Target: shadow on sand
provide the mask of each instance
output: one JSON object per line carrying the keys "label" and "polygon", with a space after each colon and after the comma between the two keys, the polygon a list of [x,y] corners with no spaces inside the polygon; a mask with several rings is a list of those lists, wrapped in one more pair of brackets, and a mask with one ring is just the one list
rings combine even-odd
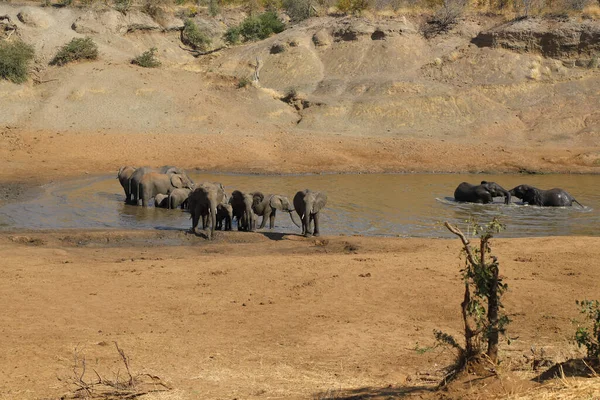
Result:
{"label": "shadow on sand", "polygon": [[422,386],[409,386],[407,387],[389,387],[381,388],[367,387],[355,389],[339,390],[329,391],[317,393],[313,396],[314,399],[323,400],[386,400],[392,398],[402,398],[406,396],[412,396],[420,394],[431,393],[435,392],[435,388]]}

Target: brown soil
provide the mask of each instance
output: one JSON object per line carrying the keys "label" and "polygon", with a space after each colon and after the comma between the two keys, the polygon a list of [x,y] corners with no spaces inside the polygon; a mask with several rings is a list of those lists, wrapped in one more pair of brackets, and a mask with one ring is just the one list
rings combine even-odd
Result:
{"label": "brown soil", "polygon": [[441,376],[441,369],[452,361],[451,351],[432,347],[434,328],[459,336],[461,328],[459,306],[462,297],[458,240],[333,237],[306,239],[293,235],[268,234],[218,233],[215,243],[181,232],[90,232],[62,231],[3,234],[0,238],[0,286],[2,344],[0,391],[6,399],[53,398],[69,391],[63,379],[73,376],[72,366],[75,353],[87,360],[89,381],[95,378],[92,368],[105,378],[124,371],[112,342],[117,342],[131,359],[132,370],[157,375],[175,389],[168,393],[148,395],[147,399],[318,398],[390,398],[414,395],[420,398],[506,398],[517,393],[528,393],[539,385],[526,380],[534,376],[532,350],[555,362],[581,355],[570,342],[574,329],[571,319],[578,317],[574,300],[595,297],[600,289],[600,272],[592,261],[600,257],[600,238],[545,238],[493,240],[494,253],[498,255],[509,289],[504,302],[512,320],[508,332],[515,342],[501,345],[500,378],[488,378],[482,386],[468,376],[444,392],[430,392],[430,388]]}

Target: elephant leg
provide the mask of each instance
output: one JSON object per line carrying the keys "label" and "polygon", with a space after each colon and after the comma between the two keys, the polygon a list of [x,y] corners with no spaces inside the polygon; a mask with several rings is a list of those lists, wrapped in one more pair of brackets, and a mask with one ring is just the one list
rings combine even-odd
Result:
{"label": "elephant leg", "polygon": [[276,214],[276,210],[274,209],[270,215],[269,221],[270,227],[270,229],[273,229],[274,227],[275,220]]}
{"label": "elephant leg", "polygon": [[204,214],[202,215],[202,219],[203,229],[205,230],[207,228],[208,220],[208,214]]}
{"label": "elephant leg", "polygon": [[269,217],[270,217],[270,213],[269,212],[265,210],[265,213],[263,214],[261,223],[259,227],[259,229],[263,229],[266,225],[266,222]]}
{"label": "elephant leg", "polygon": [[319,229],[319,213],[315,213],[313,217],[314,221],[314,231],[313,235],[316,236],[320,236]]}
{"label": "elephant leg", "polygon": [[199,214],[198,212],[194,212],[193,214],[192,212],[192,232],[196,233],[196,228],[199,222]]}

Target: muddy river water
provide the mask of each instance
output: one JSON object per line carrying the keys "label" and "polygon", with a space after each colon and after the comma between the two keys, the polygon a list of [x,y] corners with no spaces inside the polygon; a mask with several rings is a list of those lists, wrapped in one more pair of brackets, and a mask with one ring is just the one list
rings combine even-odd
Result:
{"label": "muddy river water", "polygon": [[[559,235],[600,235],[600,176],[588,175],[498,175],[418,174],[364,174],[277,176],[258,176],[190,173],[195,182],[214,181],[223,183],[229,193],[235,189],[287,195],[291,200],[296,191],[307,188],[324,191],[328,194],[328,203],[322,214],[322,234],[359,234],[372,236],[445,237],[450,236],[441,225],[442,221],[461,222],[473,217],[483,222],[497,216],[508,228],[501,236],[510,237]],[[47,184],[32,198],[24,202],[10,203],[0,207],[0,230],[29,229],[96,228],[134,229],[188,229],[191,225],[188,213],[181,211],[138,207],[124,204],[124,194],[115,176],[99,176]],[[562,187],[586,207],[544,208],[522,205],[518,199],[514,199],[514,204],[504,205],[501,198],[497,198],[494,204],[482,205],[457,203],[453,201],[454,188],[462,181],[477,183],[483,180],[495,181],[508,190],[519,184],[525,183],[544,189]],[[300,229],[293,225],[286,213],[278,213],[274,231],[299,233]]]}

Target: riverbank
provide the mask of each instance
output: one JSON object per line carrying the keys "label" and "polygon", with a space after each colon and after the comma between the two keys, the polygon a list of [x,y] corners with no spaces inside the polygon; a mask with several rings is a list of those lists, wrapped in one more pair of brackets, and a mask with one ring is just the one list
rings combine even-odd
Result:
{"label": "riverbank", "polygon": [[[95,378],[92,368],[105,377],[122,370],[113,341],[128,354],[132,370],[158,376],[174,390],[144,397],[148,399],[235,398],[345,398],[354,393],[400,394],[414,391],[426,399],[438,398],[426,390],[441,374],[440,369],[451,362],[451,352],[432,347],[434,328],[459,336],[461,329],[459,305],[462,297],[458,240],[370,238],[354,236],[305,239],[295,235],[228,232],[217,232],[214,243],[181,231],[61,231],[0,233],[0,276],[0,301],[3,306],[0,328],[4,337],[0,362],[0,392],[3,398],[36,399],[55,398],[68,391],[64,379],[73,376],[74,355],[87,359],[89,381]],[[600,271],[589,261],[600,258],[600,238],[559,237],[493,240],[493,253],[498,256],[508,290],[504,301],[512,321],[508,330],[514,343],[501,345],[503,385],[458,385],[443,398],[501,398],[542,389],[527,380],[536,374],[531,368],[531,348],[544,349],[544,357],[556,362],[581,354],[570,341],[576,329],[570,320],[579,317],[575,299],[595,298],[600,290]]]}
{"label": "riverbank", "polygon": [[10,141],[4,137],[7,146],[0,147],[0,155],[4,161],[0,174],[0,182],[11,183],[18,182],[39,184],[58,179],[80,177],[87,174],[115,173],[123,165],[176,165],[184,168],[210,172],[233,172],[263,174],[343,173],[420,172],[447,173],[599,173],[600,166],[591,154],[600,153],[600,147],[563,147],[547,145],[543,146],[527,141],[516,144],[503,144],[497,141],[473,142],[469,140],[392,138],[381,136],[341,136],[302,132],[249,132],[245,135],[221,133],[209,134],[67,133],[10,131]]}

